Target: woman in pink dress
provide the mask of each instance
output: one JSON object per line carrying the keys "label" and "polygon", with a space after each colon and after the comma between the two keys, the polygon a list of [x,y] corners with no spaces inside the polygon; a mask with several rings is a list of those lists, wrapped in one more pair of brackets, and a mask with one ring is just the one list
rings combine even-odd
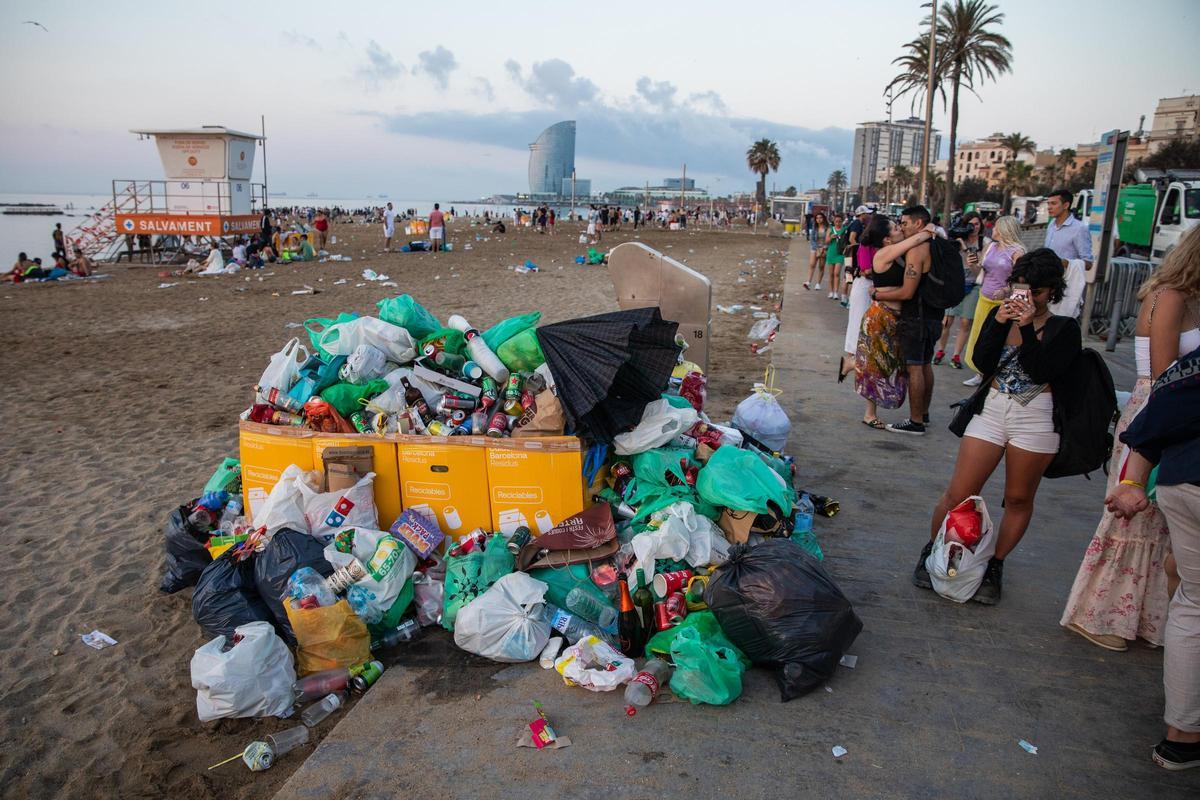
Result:
{"label": "woman in pink dress", "polygon": [[[1154,646],[1162,646],[1169,598],[1178,582],[1173,562],[1165,517],[1153,502],[1146,511],[1131,519],[1120,519],[1106,509],[1084,555],[1060,623],[1100,647],[1115,651],[1126,651],[1128,642],[1140,638]],[[1135,354],[1138,376],[1131,396],[1118,421],[1113,455],[1110,461],[1107,490],[1110,494],[1122,474],[1128,451],[1118,439],[1146,403],[1154,379],[1181,355],[1200,346],[1200,229],[1195,229],[1168,257],[1139,290],[1141,305],[1135,333]]]}

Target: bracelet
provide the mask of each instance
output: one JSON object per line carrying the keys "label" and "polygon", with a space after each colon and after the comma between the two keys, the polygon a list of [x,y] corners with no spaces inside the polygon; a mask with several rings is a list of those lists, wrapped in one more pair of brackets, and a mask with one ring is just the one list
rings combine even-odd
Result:
{"label": "bracelet", "polygon": [[1146,484],[1130,479],[1123,479],[1120,481],[1120,485],[1124,485],[1131,486],[1144,490],[1146,489]]}

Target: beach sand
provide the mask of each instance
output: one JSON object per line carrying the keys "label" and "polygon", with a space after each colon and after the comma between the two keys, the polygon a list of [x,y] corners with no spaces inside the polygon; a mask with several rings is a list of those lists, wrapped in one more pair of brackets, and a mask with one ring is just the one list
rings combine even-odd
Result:
{"label": "beach sand", "polygon": [[[383,253],[379,226],[337,225],[331,252],[353,256],[353,261],[288,265],[210,278],[159,277],[160,266],[102,266],[113,278],[94,283],[0,287],[0,334],[5,345],[3,403],[9,427],[0,445],[0,530],[4,531],[3,584],[7,595],[0,633],[5,645],[0,659],[0,787],[10,797],[241,798],[270,796],[311,750],[311,744],[285,757],[269,772],[252,774],[239,761],[207,772],[206,768],[266,734],[296,724],[295,720],[225,720],[203,725],[197,720],[188,662],[205,639],[191,617],[191,589],[167,597],[157,590],[162,568],[162,524],[173,507],[195,496],[222,456],[237,455],[237,419],[271,353],[304,330],[286,325],[343,311],[373,312],[378,299],[409,292],[440,317],[460,312],[482,329],[511,314],[540,309],[545,323],[617,309],[606,268],[576,265],[578,226],[563,224],[555,237],[524,231],[500,236],[458,222],[450,227],[453,254]],[[746,334],[753,321],[748,309],[731,316],[716,311],[716,304],[739,303],[773,309],[782,286],[787,241],[742,231],[642,231],[640,240],[708,275],[715,286],[708,412],[725,421],[765,368],[768,357],[751,355]],[[79,635],[100,628],[120,643],[99,652],[83,645]],[[359,275],[368,267],[397,281],[399,289],[364,282]],[[604,235],[603,249],[636,237],[628,228]],[[543,271],[519,276],[510,269],[530,258]],[[318,288],[316,295],[290,295],[305,284]],[[337,718],[313,731],[318,740]]]}

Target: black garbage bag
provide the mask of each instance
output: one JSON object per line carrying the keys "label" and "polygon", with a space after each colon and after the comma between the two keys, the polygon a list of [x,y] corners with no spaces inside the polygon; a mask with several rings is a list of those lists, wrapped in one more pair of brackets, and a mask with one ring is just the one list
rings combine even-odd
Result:
{"label": "black garbage bag", "polygon": [[749,657],[754,664],[775,669],[783,702],[807,694],[831,676],[839,661],[862,629],[862,622],[821,563],[789,539],[769,539],[758,545],[738,545],[731,548],[728,562],[714,571],[704,597],[727,637]]}
{"label": "black garbage bag", "polygon": [[159,587],[161,592],[171,594],[189,586],[195,585],[201,573],[212,561],[209,551],[204,546],[211,532],[189,524],[188,518],[192,505],[188,504],[172,511],[164,528],[165,566],[163,577]]}
{"label": "black garbage bag", "polygon": [[325,559],[323,546],[310,535],[288,528],[281,528],[274,535],[263,551],[255,556],[254,581],[259,595],[271,610],[278,631],[287,644],[292,645],[296,643],[282,600],[290,576],[301,567],[309,566],[326,578],[334,571],[334,566]]}
{"label": "black garbage bag", "polygon": [[208,637],[232,636],[238,626],[257,621],[265,621],[275,624],[274,616],[257,591],[254,578],[254,556],[239,562],[232,558],[234,553],[231,549],[213,561],[200,575],[192,600],[193,617]]}

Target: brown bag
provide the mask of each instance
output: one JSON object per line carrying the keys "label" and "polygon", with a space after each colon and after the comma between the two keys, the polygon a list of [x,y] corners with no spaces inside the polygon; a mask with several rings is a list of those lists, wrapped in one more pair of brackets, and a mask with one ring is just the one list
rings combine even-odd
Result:
{"label": "brown bag", "polygon": [[519,552],[516,564],[518,570],[573,564],[606,558],[616,553],[619,548],[611,507],[606,503],[599,503],[573,516],[568,518],[545,534],[532,539]]}
{"label": "brown bag", "polygon": [[296,670],[298,677],[337,667],[347,667],[370,660],[370,638],[365,622],[354,613],[347,600],[343,599],[333,605],[307,609],[294,609],[289,601],[284,601],[284,607],[297,641],[296,654]]}
{"label": "brown bag", "polygon": [[534,404],[522,414],[512,432],[512,437],[554,436],[562,435],[565,428],[565,415],[559,400],[551,390],[547,389],[539,393],[535,398]]}

